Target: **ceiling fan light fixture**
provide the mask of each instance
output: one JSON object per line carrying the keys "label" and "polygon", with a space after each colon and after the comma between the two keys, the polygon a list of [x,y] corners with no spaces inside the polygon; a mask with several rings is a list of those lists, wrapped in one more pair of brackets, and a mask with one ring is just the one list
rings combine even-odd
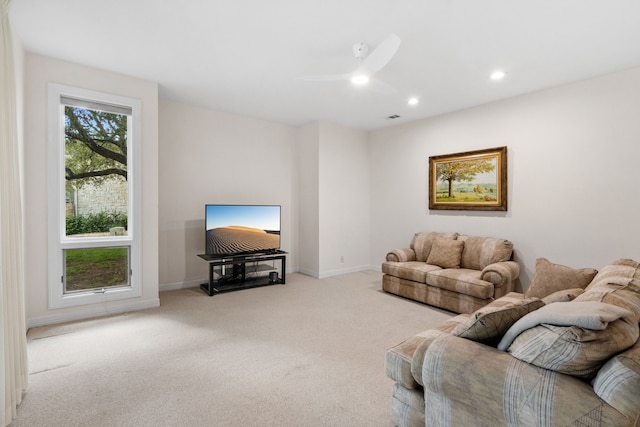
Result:
{"label": "ceiling fan light fixture", "polygon": [[505,78],[506,74],[506,72],[502,70],[496,70],[492,72],[490,76],[490,79],[494,81],[499,81]]}
{"label": "ceiling fan light fixture", "polygon": [[364,74],[356,74],[351,77],[351,82],[356,85],[365,85],[370,82],[368,81],[370,80],[368,75]]}
{"label": "ceiling fan light fixture", "polygon": [[303,80],[314,81],[326,81],[341,80],[350,81],[352,85],[361,86],[368,86],[369,82],[372,90],[384,93],[395,93],[394,89],[385,83],[377,79],[373,80],[375,74],[389,63],[396,53],[401,43],[400,39],[397,35],[392,33],[381,42],[371,51],[366,43],[362,42],[354,45],[353,50],[355,57],[359,64],[355,70],[347,73],[328,75],[307,76],[302,78]]}

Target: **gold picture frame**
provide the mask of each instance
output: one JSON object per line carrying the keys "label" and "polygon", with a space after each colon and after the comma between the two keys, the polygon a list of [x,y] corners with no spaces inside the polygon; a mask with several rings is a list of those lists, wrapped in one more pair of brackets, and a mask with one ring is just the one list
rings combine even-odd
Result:
{"label": "gold picture frame", "polygon": [[429,157],[429,209],[443,210],[507,211],[507,146],[493,148],[452,154]]}

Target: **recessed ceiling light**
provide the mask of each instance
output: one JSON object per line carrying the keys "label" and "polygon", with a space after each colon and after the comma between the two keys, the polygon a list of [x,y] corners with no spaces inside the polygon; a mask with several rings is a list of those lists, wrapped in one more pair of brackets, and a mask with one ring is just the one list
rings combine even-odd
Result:
{"label": "recessed ceiling light", "polygon": [[364,85],[368,83],[369,82],[369,78],[367,75],[363,74],[356,74],[351,78],[351,82],[354,84],[359,85]]}
{"label": "recessed ceiling light", "polygon": [[505,78],[506,74],[506,72],[502,70],[495,70],[490,76],[491,80],[495,81],[499,81]]}
{"label": "recessed ceiling light", "polygon": [[412,97],[408,99],[408,105],[409,105],[413,106],[418,104],[419,103],[419,99],[416,97]]}

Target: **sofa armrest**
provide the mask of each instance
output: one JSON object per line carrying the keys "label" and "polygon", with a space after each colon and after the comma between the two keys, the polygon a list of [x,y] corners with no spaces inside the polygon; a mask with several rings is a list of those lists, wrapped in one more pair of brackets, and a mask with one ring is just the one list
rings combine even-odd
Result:
{"label": "sofa armrest", "polygon": [[414,250],[410,248],[404,248],[402,249],[396,249],[389,252],[386,256],[386,261],[397,262],[407,262],[416,260],[416,254]]}
{"label": "sofa armrest", "polygon": [[442,425],[442,420],[446,420],[446,425],[458,426],[467,425],[517,425],[566,426],[592,422],[594,412],[599,416],[598,426],[630,426],[633,420],[612,407],[603,403],[588,383],[574,377],[537,367],[519,360],[492,347],[446,333],[434,339],[425,352],[422,370],[422,380],[424,388],[426,425]]}
{"label": "sofa armrest", "polygon": [[504,261],[491,264],[484,268],[481,273],[481,279],[490,282],[494,284],[494,298],[496,299],[509,293],[514,291],[516,279],[519,277],[520,271],[520,267],[518,263],[514,261]]}
{"label": "sofa armrest", "polygon": [[426,351],[434,339],[442,335],[448,334],[459,325],[467,322],[471,314],[467,313],[463,313],[451,318],[429,331],[423,333],[421,341],[417,344],[412,356],[411,367],[411,375],[417,384],[422,385],[422,367]]}
{"label": "sofa armrest", "polygon": [[[421,384],[421,380],[419,376],[414,375],[413,360],[415,357],[415,353],[418,348],[425,348],[436,337],[444,333],[435,329],[431,329],[417,334],[386,351],[384,364],[385,374],[393,380],[401,384],[408,389],[413,389],[418,388]],[[424,350],[420,353],[424,355]]]}
{"label": "sofa armrest", "polygon": [[[395,346],[388,349],[385,354],[385,359],[384,366],[386,375],[393,380],[402,384],[405,388],[410,389],[418,388],[421,383],[421,372],[422,360],[424,353],[430,342],[436,337],[442,334],[448,333],[452,330],[459,324],[465,322],[468,318],[470,314],[461,314],[451,318],[431,329],[419,333]],[[416,358],[415,351],[420,348],[420,355]]]}

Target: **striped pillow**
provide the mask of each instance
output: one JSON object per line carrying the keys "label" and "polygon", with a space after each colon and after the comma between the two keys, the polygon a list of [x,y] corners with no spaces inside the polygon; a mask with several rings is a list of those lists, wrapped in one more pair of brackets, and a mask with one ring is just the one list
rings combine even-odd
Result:
{"label": "striped pillow", "polygon": [[523,294],[512,292],[494,301],[473,313],[465,322],[458,325],[451,331],[452,335],[488,344],[493,344],[497,343],[511,326],[518,320],[529,312],[536,310],[544,305],[543,301],[537,298],[525,298]]}
{"label": "striped pillow", "polygon": [[516,358],[525,362],[547,369],[589,380],[595,376],[601,366],[612,356],[632,346],[638,338],[639,334],[638,323],[630,318],[621,318],[610,323],[602,330],[595,330],[582,328],[575,326],[557,326],[549,324],[542,324],[527,330],[518,335],[508,349],[509,353]]}

